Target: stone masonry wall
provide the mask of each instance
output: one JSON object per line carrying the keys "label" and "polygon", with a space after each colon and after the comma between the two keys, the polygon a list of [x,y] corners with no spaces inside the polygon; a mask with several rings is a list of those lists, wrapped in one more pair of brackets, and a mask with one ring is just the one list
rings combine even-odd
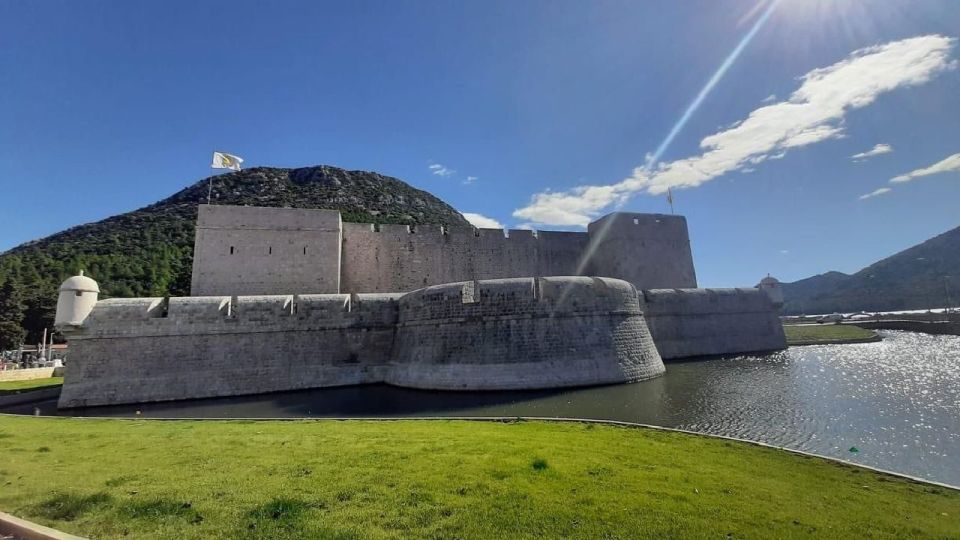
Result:
{"label": "stone masonry wall", "polygon": [[82,327],[69,332],[71,351],[59,407],[74,407],[238,395],[297,389],[381,382],[424,388],[469,389],[537,388],[632,381],[663,374],[663,366],[644,323],[635,289],[624,281],[595,278],[524,279],[461,283],[427,289],[406,295],[380,294],[110,299],[98,302]]}
{"label": "stone masonry wall", "polygon": [[373,292],[410,291],[432,285],[470,280],[576,274],[580,256],[586,247],[588,240],[586,233],[540,232],[536,236],[530,230],[510,230],[508,238],[501,229],[442,228],[438,226],[423,226],[414,228],[404,225],[380,225],[378,230],[371,224],[343,223],[343,258],[341,290],[345,292]]}
{"label": "stone masonry wall", "polygon": [[387,374],[387,383],[416,388],[459,390],[527,389],[633,382],[663,374],[664,367],[646,327],[635,288],[627,282],[603,278],[549,277],[539,279],[523,278],[449,284],[425,288],[406,295],[401,300],[394,364]]}
{"label": "stone masonry wall", "polygon": [[339,211],[303,209],[200,205],[196,230],[191,292],[193,296],[315,293],[340,293],[341,223]]}
{"label": "stone masonry wall", "polygon": [[590,256],[584,272],[588,275],[607,276],[632,282],[638,289],[681,288],[695,288],[697,284],[686,221],[683,216],[656,214],[641,214],[617,212],[602,217],[588,226],[590,245],[587,249]]}
{"label": "stone masonry wall", "polygon": [[650,332],[663,359],[777,350],[786,348],[786,341],[781,322],[767,294],[757,288],[742,289],[665,289],[644,291],[644,311]]}
{"label": "stone masonry wall", "polygon": [[239,395],[307,388],[367,383],[383,381],[393,344],[398,295],[326,295],[170,298],[167,305],[162,298],[114,299],[97,302],[81,333],[70,335],[71,355],[59,404],[68,407]]}
{"label": "stone masonry wall", "polygon": [[612,213],[589,225],[588,232],[568,232],[458,228],[445,228],[438,225],[420,226],[341,223],[337,211],[201,205],[197,224],[191,294],[197,296],[270,294],[406,292],[433,285],[463,281],[523,277],[589,275],[613,277],[631,282],[639,288],[696,287],[696,283],[685,218],[655,214]]}

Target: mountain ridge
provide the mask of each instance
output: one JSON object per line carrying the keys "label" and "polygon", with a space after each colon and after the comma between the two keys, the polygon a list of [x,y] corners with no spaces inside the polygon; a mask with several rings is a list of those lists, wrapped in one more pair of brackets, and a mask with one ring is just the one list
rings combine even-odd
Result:
{"label": "mountain ridge", "polygon": [[960,297],[960,225],[936,236],[877,261],[852,274],[832,271],[782,285],[785,299],[784,313],[789,314],[867,311],[887,311],[943,307],[951,301],[956,304]]}
{"label": "mountain ridge", "polygon": [[202,179],[159,201],[134,210],[72,227],[39,239],[28,241],[0,253],[0,287],[10,281],[23,296],[26,307],[23,313],[0,313],[0,319],[20,320],[27,333],[27,343],[38,342],[43,329],[52,327],[58,284],[81,269],[99,281],[105,296],[148,296],[189,295],[195,222],[198,205],[207,201],[208,182],[212,181],[212,204],[338,209],[346,222],[388,223],[417,225],[430,224],[470,227],[470,223],[454,208],[430,193],[413,187],[399,179],[369,171],[351,171],[326,165],[299,168],[256,167]]}

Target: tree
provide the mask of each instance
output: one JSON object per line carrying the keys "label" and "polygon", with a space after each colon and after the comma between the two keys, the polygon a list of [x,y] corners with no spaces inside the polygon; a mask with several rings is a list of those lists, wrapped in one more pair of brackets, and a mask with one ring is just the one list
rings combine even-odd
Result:
{"label": "tree", "polygon": [[25,309],[22,292],[14,280],[8,279],[0,290],[0,350],[8,350],[18,348],[22,343],[26,333],[22,327]]}

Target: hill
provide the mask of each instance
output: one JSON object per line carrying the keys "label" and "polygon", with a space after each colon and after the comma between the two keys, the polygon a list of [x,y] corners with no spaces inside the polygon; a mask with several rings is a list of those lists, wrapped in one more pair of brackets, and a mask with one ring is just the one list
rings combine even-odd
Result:
{"label": "hill", "polygon": [[[140,209],[69,229],[42,239],[23,244],[0,254],[0,284],[22,295],[25,306],[22,325],[28,332],[27,343],[38,343],[43,329],[52,326],[58,285],[67,277],[82,269],[101,284],[104,296],[145,296],[188,295],[191,275],[194,230],[198,203],[206,201],[208,180],[204,179],[159,202]],[[344,221],[373,223],[470,225],[458,211],[438,198],[397,179],[371,172],[346,170],[326,166],[293,169],[260,167],[213,177],[213,204],[339,209]],[[0,321],[20,318],[19,313],[0,313]],[[0,307],[12,311],[14,302],[0,302]]]}
{"label": "hill", "polygon": [[875,263],[851,275],[838,272],[830,272],[783,285],[785,299],[784,314],[868,311],[884,311],[943,307],[952,299],[953,305],[960,301],[960,226]]}

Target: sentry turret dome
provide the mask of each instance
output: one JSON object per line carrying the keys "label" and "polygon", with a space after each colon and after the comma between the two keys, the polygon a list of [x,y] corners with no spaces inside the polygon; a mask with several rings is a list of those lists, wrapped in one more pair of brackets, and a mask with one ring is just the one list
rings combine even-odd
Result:
{"label": "sentry turret dome", "polygon": [[55,317],[55,326],[63,330],[73,327],[81,326],[97,302],[100,290],[96,281],[83,275],[82,269],[79,275],[71,277],[64,281],[60,287]]}
{"label": "sentry turret dome", "polygon": [[85,276],[81,269],[79,275],[70,277],[61,284],[59,291],[71,291],[92,292],[99,293],[100,291],[98,284],[95,280]]}

